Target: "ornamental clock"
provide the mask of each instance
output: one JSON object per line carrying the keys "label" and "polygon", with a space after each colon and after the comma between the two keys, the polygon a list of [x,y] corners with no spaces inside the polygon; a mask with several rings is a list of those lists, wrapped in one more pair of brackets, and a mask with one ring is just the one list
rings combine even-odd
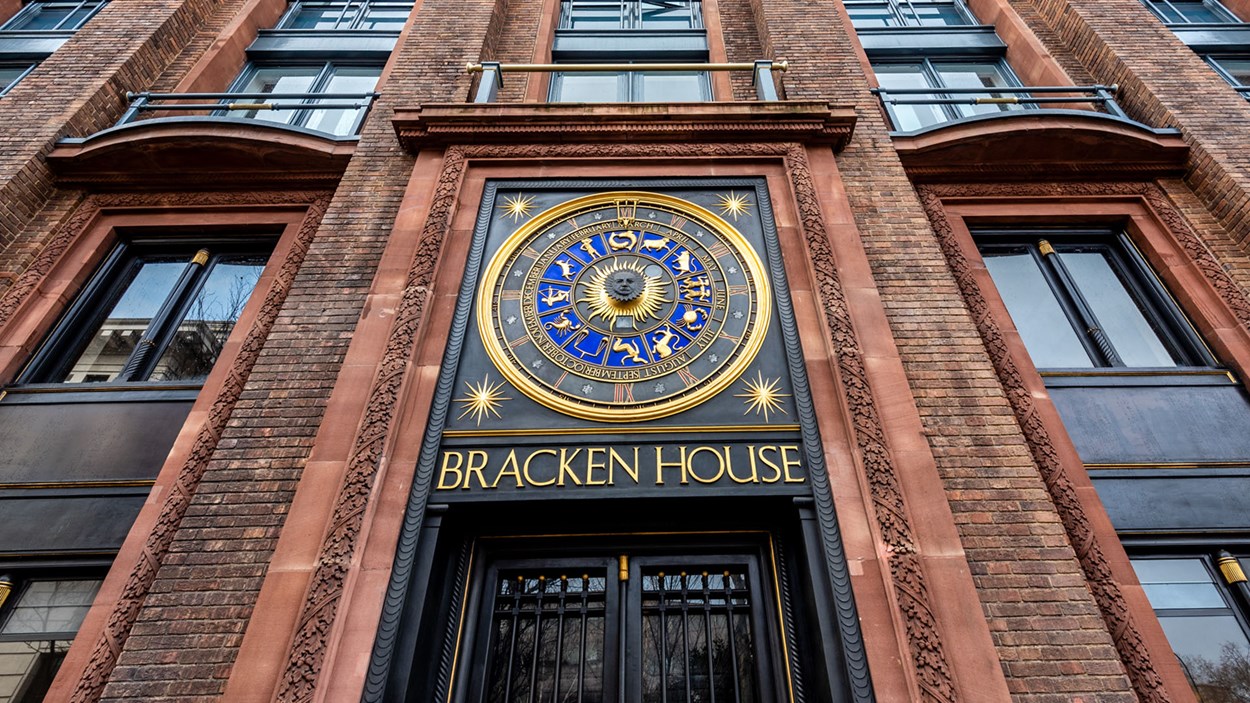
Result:
{"label": "ornamental clock", "polygon": [[537,215],[509,237],[489,263],[478,290],[477,324],[488,355],[510,383],[537,402],[573,417],[606,422],[632,422],[664,417],[694,407],[722,391],[741,375],[759,350],[768,327],[771,296],[762,261],[747,240],[725,220],[698,205],[664,194],[626,191],[603,193],[574,199]]}

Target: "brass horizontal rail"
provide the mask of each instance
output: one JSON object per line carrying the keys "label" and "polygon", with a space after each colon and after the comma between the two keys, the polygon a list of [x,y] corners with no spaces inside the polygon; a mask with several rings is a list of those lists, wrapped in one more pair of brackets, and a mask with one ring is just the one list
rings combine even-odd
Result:
{"label": "brass horizontal rail", "polygon": [[[563,63],[561,64],[499,64],[500,72],[578,72],[645,71],[668,72],[691,71],[752,71],[757,69],[756,63]],[[788,67],[788,60],[771,62],[771,70],[787,71]],[[480,73],[484,71],[483,63],[470,63],[466,66],[468,73]]]}

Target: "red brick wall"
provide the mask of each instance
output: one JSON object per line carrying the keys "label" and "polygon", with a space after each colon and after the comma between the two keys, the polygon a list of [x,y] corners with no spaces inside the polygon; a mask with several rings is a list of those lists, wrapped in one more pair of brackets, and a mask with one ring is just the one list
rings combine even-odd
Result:
{"label": "red brick wall", "polygon": [[1043,21],[1040,34],[1058,54],[1070,51],[1099,83],[1120,85],[1119,101],[1132,117],[1151,125],[1179,128],[1193,149],[1186,181],[1245,251],[1250,245],[1250,105],[1168,30],[1137,0],[1011,0],[1030,22]]}
{"label": "red brick wall", "polygon": [[866,252],[934,454],[1011,691],[1021,701],[1066,700],[1082,695],[1098,701],[1136,701],[1104,622],[1083,581],[1082,572],[985,351],[913,189],[895,153],[849,36],[832,8],[793,1],[756,1],[768,23],[766,51],[793,62],[784,80],[787,98],[817,98],[858,105],[859,119],[852,142],[837,158]]}
{"label": "red brick wall", "polygon": [[356,152],[327,211],[298,276],[189,509],[104,692],[103,700],[206,699],[221,695],[297,483],[387,239],[415,160],[400,148],[389,120],[395,105],[466,100],[470,88],[465,63],[480,60],[495,4],[493,0],[424,0],[409,34],[397,50],[381,90],[384,95],[368,117]]}

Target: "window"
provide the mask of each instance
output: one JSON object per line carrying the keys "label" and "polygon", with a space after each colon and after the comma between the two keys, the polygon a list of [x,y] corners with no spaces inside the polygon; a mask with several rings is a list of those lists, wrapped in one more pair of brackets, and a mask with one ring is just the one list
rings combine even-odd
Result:
{"label": "window", "polygon": [[1204,59],[1214,68],[1218,74],[1233,86],[1243,97],[1250,98],[1250,57],[1241,57],[1208,55]]}
{"label": "window", "polygon": [[[101,584],[101,580],[88,578],[72,579],[33,578],[15,582],[10,576],[0,576],[0,703],[36,703],[43,699],[67,651]],[[7,601],[3,596],[3,585],[8,582],[11,590]]]}
{"label": "window", "polygon": [[976,25],[977,21],[961,0],[844,0],[846,9],[855,29],[878,28]]}
{"label": "window", "polygon": [[[290,98],[275,98],[275,102],[286,104],[308,104],[310,108],[271,110],[256,110],[225,113],[233,116],[291,125],[337,135],[351,135],[358,131],[367,109],[360,96],[372,91],[381,73],[381,66],[365,66],[326,62],[317,64],[255,65],[247,67],[230,91],[240,93],[309,96]],[[360,104],[360,107],[314,107],[319,104],[337,105]],[[358,97],[316,98],[315,94],[341,95]]]}
{"label": "window", "polygon": [[[872,65],[882,90],[896,89],[987,88],[1020,86],[1019,82],[1004,62],[996,60],[984,61],[939,61],[924,59],[910,62],[879,62]],[[1013,109],[1022,109],[1022,105],[1006,104],[892,104],[886,103],[896,131],[911,131],[978,114],[991,114]],[[899,99],[927,100],[954,97],[971,101],[979,97],[1002,97],[1002,93],[990,91],[948,96],[938,89],[931,93],[898,95]]]}
{"label": "window", "polygon": [[1183,555],[1167,557],[1132,558],[1131,562],[1174,652],[1179,659],[1200,701],[1212,703],[1250,701],[1250,641],[1242,614],[1247,603],[1237,603],[1239,596],[1221,575],[1215,561],[1208,555]]}
{"label": "window", "polygon": [[1186,366],[1209,366],[1215,363],[1170,298],[1123,233],[1099,232],[1008,232],[989,231],[977,233],[979,246],[986,266],[1037,368],[1135,367],[1165,369]]}
{"label": "window", "polygon": [[719,700],[758,703],[777,699],[775,615],[758,554],[716,553],[676,556],[657,553],[628,555],[594,553],[572,558],[567,553],[549,558],[496,559],[486,570],[482,588],[472,671],[485,673],[464,683],[467,702],[502,703],[518,700],[684,702]]}
{"label": "window", "polygon": [[[627,0],[601,1],[565,0],[561,5],[561,18],[552,53],[555,63],[609,63],[706,62],[709,55],[700,2],[688,0]],[[693,102],[712,100],[711,84],[705,71],[640,71],[558,72],[552,75],[549,98],[553,102]]]}
{"label": "window", "polygon": [[570,0],[562,3],[561,29],[593,29],[602,30],[635,29],[674,30],[703,28],[699,2],[694,0],[614,0],[605,2],[592,0]]}
{"label": "window", "polygon": [[639,71],[635,72],[607,72],[555,73],[552,79],[553,102],[683,102],[706,101],[711,99],[710,85],[705,72],[656,72]]}
{"label": "window", "polygon": [[105,5],[104,0],[85,0],[81,2],[31,2],[0,27],[0,31],[74,31],[78,29],[100,9]]}
{"label": "window", "polygon": [[0,63],[0,96],[4,95],[31,71],[35,68],[35,64],[29,62],[13,63],[12,64]]}
{"label": "window", "polygon": [[1215,0],[1143,0],[1148,8],[1161,20],[1166,23],[1186,24],[1191,23],[1233,23],[1240,22],[1236,16]]}
{"label": "window", "polygon": [[287,13],[277,25],[277,29],[338,31],[365,30],[376,30],[397,31],[401,30],[413,6],[413,2],[389,2],[364,0],[360,2],[293,2]]}
{"label": "window", "polygon": [[200,382],[207,376],[252,293],[268,257],[269,244],[249,244],[220,240],[172,243],[168,240],[133,240],[118,247],[59,324],[20,379],[24,383],[47,383]]}

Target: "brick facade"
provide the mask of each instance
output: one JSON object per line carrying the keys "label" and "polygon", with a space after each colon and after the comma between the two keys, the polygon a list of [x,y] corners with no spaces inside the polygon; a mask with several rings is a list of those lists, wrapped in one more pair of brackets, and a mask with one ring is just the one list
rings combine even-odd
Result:
{"label": "brick facade", "polygon": [[[386,590],[386,565],[370,550],[396,541],[416,459],[396,435],[422,427],[442,351],[462,259],[486,177],[691,177],[766,172],[783,217],[795,212],[783,245],[814,260],[788,265],[811,272],[810,310],[846,309],[849,334],[813,317],[798,323],[807,353],[824,348],[829,361],[812,385],[843,396],[817,399],[824,428],[845,425],[845,437],[825,438],[840,516],[877,700],[1072,702],[1193,701],[1091,486],[1080,510],[1096,511],[1090,533],[1075,534],[1064,497],[1038,456],[1037,433],[1015,394],[1046,392],[1031,363],[1023,386],[1006,377],[987,316],[975,308],[934,209],[957,194],[923,200],[896,147],[863,49],[838,0],[703,0],[729,63],[771,58],[791,62],[778,81],[782,98],[854,108],[850,143],[835,153],[821,145],[749,148],[626,155],[630,136],[543,151],[516,138],[517,151],[474,155],[471,143],[409,151],[395,131],[396,110],[472,100],[471,62],[546,62],[558,7],[552,0],[418,0],[378,86],[379,93],[335,190],[287,193],[311,228],[248,364],[232,392],[222,370],[209,379],[47,700],[61,701],[356,700],[365,689],[369,655],[354,644],[371,638]],[[278,4],[243,0],[115,0],[0,101],[0,331],[0,347],[33,347],[38,338],[20,316],[42,295],[66,304],[87,273],[57,289],[38,257],[69,265],[45,251],[98,194],[58,184],[44,158],[62,137],[83,137],[112,126],[123,111],[125,91],[219,90],[245,58],[241,48],[283,10]],[[1065,74],[1070,84],[1119,84],[1118,102],[1143,125],[1177,128],[1191,149],[1183,171],[1133,181],[1154,183],[1228,277],[1223,296],[1177,295],[1190,309],[1250,298],[1250,107],[1135,0],[979,0],[1011,47],[1008,59],[1046,62],[1039,75]],[[891,543],[879,479],[868,474],[873,446],[893,472],[895,511],[914,538]],[[509,73],[497,98],[503,103],[544,102],[545,76]],[[277,204],[285,195],[222,182],[225,197],[204,209]],[[1103,184],[1093,166],[1055,185],[1046,173],[1018,200]],[[860,360],[876,430],[857,412],[844,357]],[[1091,585],[1091,540],[1116,574],[1114,594]],[[183,196],[176,181],[157,192],[138,186],[153,201],[128,208],[169,211]],[[352,450],[377,442],[374,473],[353,474]],[[380,387],[401,399],[381,423],[368,414]],[[755,100],[749,72],[727,78],[735,102]],[[1056,436],[1063,470],[1085,474],[1070,440]],[[15,286],[20,275],[40,282],[38,288]],[[197,456],[196,437],[213,440]]]}

